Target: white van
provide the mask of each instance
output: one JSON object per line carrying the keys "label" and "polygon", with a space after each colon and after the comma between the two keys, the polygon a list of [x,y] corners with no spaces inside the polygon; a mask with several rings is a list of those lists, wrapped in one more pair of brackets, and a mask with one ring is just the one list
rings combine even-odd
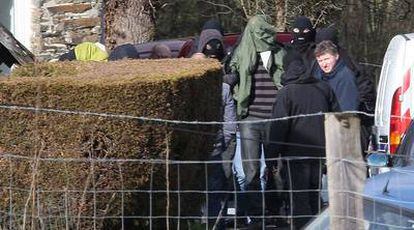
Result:
{"label": "white van", "polygon": [[377,96],[375,118],[375,123],[377,151],[389,153],[393,154],[398,146],[411,120],[414,108],[414,83],[411,79],[414,73],[414,33],[409,34],[396,35],[390,42],[384,57],[379,83],[377,92]]}

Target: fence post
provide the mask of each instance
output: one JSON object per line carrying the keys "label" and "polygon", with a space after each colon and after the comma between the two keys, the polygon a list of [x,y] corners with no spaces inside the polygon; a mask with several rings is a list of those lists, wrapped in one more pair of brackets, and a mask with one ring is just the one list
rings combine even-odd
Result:
{"label": "fence post", "polygon": [[326,153],[327,162],[329,205],[330,225],[330,229],[346,230],[353,229],[364,229],[363,218],[363,206],[361,195],[363,191],[366,174],[366,166],[362,156],[360,141],[360,119],[356,116],[352,114],[326,114],[325,119]]}

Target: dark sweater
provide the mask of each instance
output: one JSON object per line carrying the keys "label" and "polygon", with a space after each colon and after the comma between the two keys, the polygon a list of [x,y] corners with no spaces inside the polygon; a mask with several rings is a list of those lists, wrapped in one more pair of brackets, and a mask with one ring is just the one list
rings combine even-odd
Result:
{"label": "dark sweater", "polygon": [[316,74],[316,78],[326,82],[330,85],[333,90],[340,105],[341,111],[357,111],[359,107],[359,95],[355,74],[346,66],[344,61],[340,58],[334,68],[330,73],[324,73],[318,64]]}

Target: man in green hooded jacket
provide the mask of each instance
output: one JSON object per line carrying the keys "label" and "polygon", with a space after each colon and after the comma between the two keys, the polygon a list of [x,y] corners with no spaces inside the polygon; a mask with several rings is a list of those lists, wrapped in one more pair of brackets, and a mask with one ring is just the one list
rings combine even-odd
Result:
{"label": "man in green hooded jacket", "polygon": [[[253,216],[263,216],[262,197],[262,192],[251,193],[252,190],[261,191],[260,174],[260,166],[261,146],[263,145],[266,159],[270,157],[266,142],[268,126],[268,122],[259,122],[261,120],[270,118],[277,91],[281,86],[280,82],[283,71],[282,64],[282,60],[286,52],[281,45],[277,43],[275,39],[276,31],[274,27],[268,23],[267,17],[263,15],[256,15],[249,20],[243,33],[242,38],[240,43],[234,52],[230,65],[231,70],[239,74],[239,83],[234,87],[235,98],[237,102],[237,114],[240,121],[243,121],[239,125],[241,140],[241,153],[243,164],[243,170],[246,177],[243,190],[248,191],[246,194],[246,203],[242,204],[242,208],[252,219],[251,225],[262,225],[263,221]],[[270,161],[267,166],[273,165]]]}

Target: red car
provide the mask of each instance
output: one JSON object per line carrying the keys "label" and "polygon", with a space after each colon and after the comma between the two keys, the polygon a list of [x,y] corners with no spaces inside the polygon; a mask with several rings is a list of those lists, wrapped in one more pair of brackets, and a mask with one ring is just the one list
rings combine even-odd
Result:
{"label": "red car", "polygon": [[[139,54],[140,58],[147,58],[151,55],[152,49],[156,44],[162,44],[167,45],[170,49],[174,58],[186,57],[190,57],[192,53],[191,52],[195,44],[195,40],[192,36],[191,38],[173,39],[166,40],[162,40],[151,42],[139,44],[135,45],[136,48]],[[226,48],[234,46],[241,33],[231,33],[224,35],[224,44]],[[278,32],[276,36],[276,40],[280,43],[284,44],[289,43],[292,39],[291,33],[286,32]]]}

